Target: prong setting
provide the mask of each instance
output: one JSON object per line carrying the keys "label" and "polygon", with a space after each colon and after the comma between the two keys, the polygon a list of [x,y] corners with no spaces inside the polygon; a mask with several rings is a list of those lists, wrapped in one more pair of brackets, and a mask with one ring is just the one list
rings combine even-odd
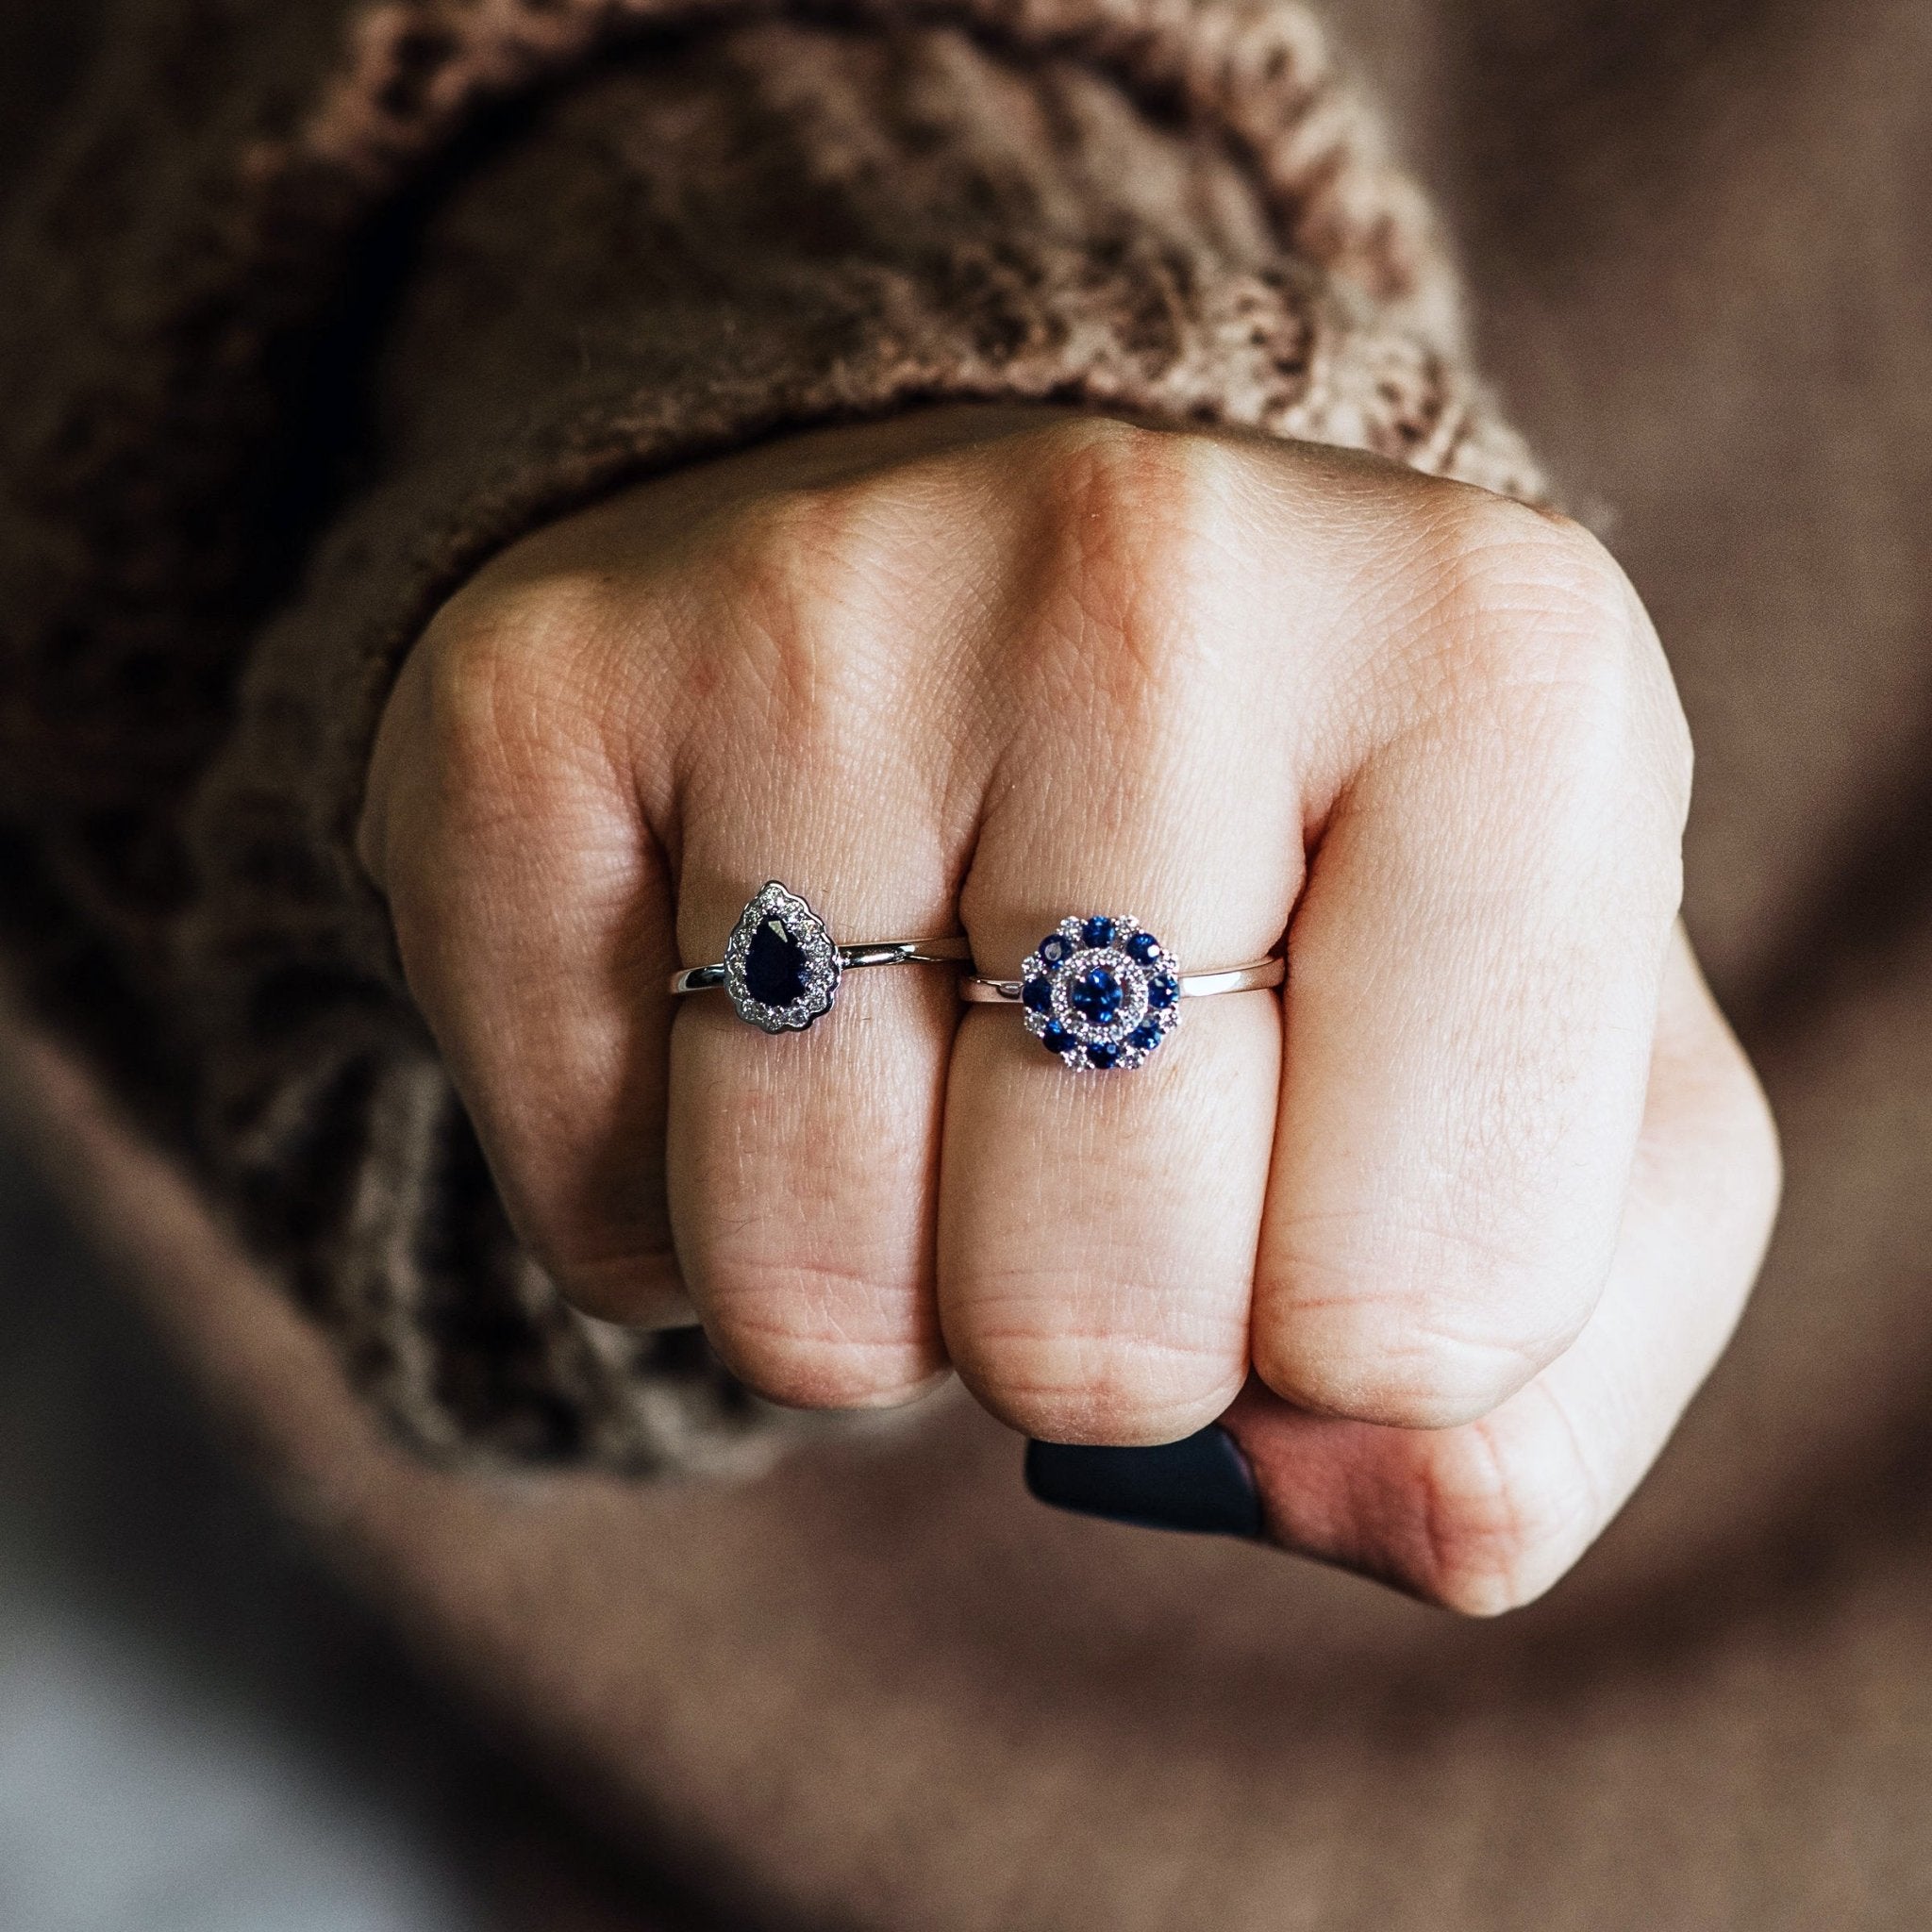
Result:
{"label": "prong setting", "polygon": [[832,1008],[842,972],[838,950],[824,921],[804,899],[775,880],[767,882],[744,908],[727,942],[723,962],[724,991],[740,1017],[769,1034],[806,1030]]}
{"label": "prong setting", "polygon": [[1044,1047],[1071,1070],[1084,1072],[1124,1071],[1139,1067],[1155,1052],[1178,1022],[1181,968],[1156,938],[1133,919],[1118,915],[1091,914],[1066,918],[1023,963],[1020,985],[1024,1024]]}

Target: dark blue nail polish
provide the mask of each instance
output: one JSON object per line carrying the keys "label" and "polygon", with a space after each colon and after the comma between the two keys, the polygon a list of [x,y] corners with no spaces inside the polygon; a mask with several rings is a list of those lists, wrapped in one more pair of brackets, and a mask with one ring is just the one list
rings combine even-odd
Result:
{"label": "dark blue nail polish", "polygon": [[1066,1445],[1029,1441],[1025,1460],[1025,1481],[1034,1497],[1055,1507],[1145,1527],[1259,1539],[1263,1527],[1257,1490],[1247,1458],[1225,1428],[1215,1424],[1177,1442],[1152,1448]]}

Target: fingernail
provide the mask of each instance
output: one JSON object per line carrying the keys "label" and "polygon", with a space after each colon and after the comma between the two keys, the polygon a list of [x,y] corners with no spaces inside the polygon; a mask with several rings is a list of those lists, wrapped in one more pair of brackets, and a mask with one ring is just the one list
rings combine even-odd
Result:
{"label": "fingernail", "polygon": [[1263,1527],[1257,1490],[1247,1458],[1227,1430],[1215,1424],[1179,1441],[1157,1447],[1101,1447],[1028,1441],[1024,1478],[1034,1497],[1054,1507],[1144,1527],[1258,1539]]}

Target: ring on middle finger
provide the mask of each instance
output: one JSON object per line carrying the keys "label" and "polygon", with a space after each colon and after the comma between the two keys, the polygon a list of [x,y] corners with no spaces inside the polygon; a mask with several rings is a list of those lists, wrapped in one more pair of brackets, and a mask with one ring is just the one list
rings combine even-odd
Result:
{"label": "ring on middle finger", "polygon": [[1208,973],[1189,974],[1158,938],[1130,917],[1089,913],[1066,918],[1024,962],[1018,981],[1000,981],[974,975],[962,981],[962,996],[970,1002],[1020,1006],[1028,1031],[1070,1070],[1103,1072],[1137,1068],[1152,1056],[1179,1024],[1181,999],[1280,986],[1286,975],[1285,961],[1278,957]]}

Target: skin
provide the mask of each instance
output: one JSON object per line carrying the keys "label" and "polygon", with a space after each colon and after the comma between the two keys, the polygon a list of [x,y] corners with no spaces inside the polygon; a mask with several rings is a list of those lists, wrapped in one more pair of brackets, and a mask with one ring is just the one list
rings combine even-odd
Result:
{"label": "skin", "polygon": [[[1471,1612],[1526,1602],[1576,1559],[1646,1469],[1730,1332],[1758,1265],[1779,1190],[1774,1124],[1676,923],[1690,744],[1657,635],[1618,566],[1575,525],[1469,488],[1331,450],[1045,411],[962,408],[802,437],[641,486],[519,542],[452,598],[415,646],[385,711],[358,845],[391,909],[406,972],[475,1122],[517,1229],[579,1307],[620,1323],[701,1322],[732,1369],[776,1402],[831,1409],[907,1403],[953,1372],[1005,1423],[1051,1441],[1158,1443],[1224,1416],[1256,1467],[1274,1540]],[[1289,949],[1287,991],[1191,1003],[1177,1035],[1134,1074],[1072,1078],[1001,1008],[962,1008],[943,969],[856,974],[828,1023],[775,1041],[741,1024],[721,996],[672,1002],[669,973],[718,956],[744,901],[773,875],[801,891],[845,940],[966,931],[981,970],[1004,977],[1068,910],[1131,913],[1198,970]]]}

